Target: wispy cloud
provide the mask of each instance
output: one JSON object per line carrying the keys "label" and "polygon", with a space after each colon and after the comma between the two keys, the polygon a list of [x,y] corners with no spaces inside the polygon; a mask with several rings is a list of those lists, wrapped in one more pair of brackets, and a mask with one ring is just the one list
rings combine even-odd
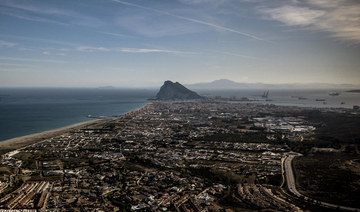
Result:
{"label": "wispy cloud", "polygon": [[18,68],[4,68],[0,67],[0,72],[26,72],[30,70],[26,68],[20,68],[22,67]]}
{"label": "wispy cloud", "polygon": [[78,46],[75,50],[83,52],[97,52],[95,51],[107,52],[111,50],[109,49],[104,47],[100,47],[86,46]]}
{"label": "wispy cloud", "polygon": [[8,66],[23,67],[33,67],[31,68],[35,67],[39,67],[37,66],[28,64],[14,63],[6,63],[0,62],[0,65],[3,66]]}
{"label": "wispy cloud", "polygon": [[[347,2],[347,0],[306,0],[306,1],[309,5],[318,6],[322,8],[335,8]],[[298,3],[300,3],[299,1]]]}
{"label": "wispy cloud", "polygon": [[117,37],[130,37],[127,35],[117,33],[107,32],[97,31],[97,32],[102,34],[111,35]]}
{"label": "wispy cloud", "polygon": [[161,49],[157,49],[139,48],[108,48],[102,47],[84,46],[80,46],[75,49],[76,51],[87,52],[114,52],[133,53],[160,53],[179,54],[197,54],[193,52],[178,51],[174,50]]}
{"label": "wispy cloud", "polygon": [[67,61],[55,60],[43,59],[31,58],[27,58],[11,57],[0,57],[0,60],[11,61],[16,61],[33,62],[50,63],[68,63]]}
{"label": "wispy cloud", "polygon": [[[4,62],[0,62],[0,72],[26,72],[30,70],[33,70],[34,68],[38,68],[39,66],[31,64],[23,63],[14,63]],[[19,61],[22,62],[24,61]],[[1,57],[0,59],[1,61]]]}
{"label": "wispy cloud", "polygon": [[321,10],[309,9],[311,8],[303,7],[286,5],[278,8],[267,8],[261,9],[262,12],[268,15],[272,19],[280,21],[288,25],[294,26],[297,25],[305,26],[314,23],[315,20],[325,14],[325,12]]}
{"label": "wispy cloud", "polygon": [[10,35],[3,35],[1,36],[15,38],[23,40],[35,41],[44,43],[48,43],[61,45],[72,46],[78,46],[78,44],[76,43],[66,41],[58,40],[48,39],[40,38],[28,37],[24,36]]}
{"label": "wispy cloud", "polygon": [[[158,53],[181,54],[197,54],[196,52],[180,51],[176,50],[162,49],[137,48],[132,48],[112,47],[94,46],[80,45],[75,43],[56,40],[45,39],[28,37],[18,36],[11,36],[16,38],[34,41],[39,41],[39,42],[55,44],[69,46],[65,48],[53,48],[55,47],[40,48],[42,51],[43,49],[42,54],[45,55],[59,55],[63,56],[66,54],[62,53],[53,53],[54,51],[67,52],[83,52],[87,53],[106,52],[113,52],[136,53]],[[6,44],[10,46],[10,43]],[[0,42],[0,47],[1,45],[1,40]]]}
{"label": "wispy cloud", "polygon": [[220,54],[232,56],[239,57],[246,59],[256,60],[265,62],[268,61],[269,61],[269,60],[265,58],[261,58],[247,55],[235,53],[230,52],[218,51],[213,51]]}
{"label": "wispy cloud", "polygon": [[0,8],[0,14],[1,14],[14,17],[17,18],[30,21],[46,23],[56,24],[58,25],[69,26],[70,24],[53,20],[39,17],[25,14],[17,11],[8,10],[6,9]]}
{"label": "wispy cloud", "polygon": [[48,51],[43,51],[42,54],[45,55],[51,55],[62,56],[66,56],[66,54],[64,53],[56,53]]}
{"label": "wispy cloud", "polygon": [[225,31],[241,35],[247,37],[257,40],[264,40],[264,39],[248,33],[244,32],[231,28],[223,26],[208,22],[192,18],[190,18],[183,16],[173,14],[166,11],[156,9],[148,7],[143,6],[138,4],[130,3],[125,1],[117,0],[112,0],[115,2],[125,5],[133,7],[139,8],[156,13],[173,17],[184,20],[190,22],[199,24],[210,27],[214,29]]}
{"label": "wispy cloud", "polygon": [[47,7],[43,5],[39,5],[21,4],[19,2],[9,1],[4,0],[0,4],[0,14],[11,16],[21,19],[38,22],[51,23],[66,26],[70,25],[93,26],[98,26],[103,24],[102,21],[87,15],[80,14],[76,12],[68,10],[63,10],[56,8]]}
{"label": "wispy cloud", "polygon": [[13,47],[17,45],[16,43],[9,42],[2,40],[0,40],[0,48],[5,47]]}
{"label": "wispy cloud", "polygon": [[222,4],[228,1],[229,0],[178,0],[181,2],[185,4],[195,5],[202,4],[210,4],[217,5]]}
{"label": "wispy cloud", "polygon": [[156,49],[152,49],[134,48],[119,48],[121,49],[117,49],[117,51],[129,53],[162,53],[179,54],[197,54],[194,52],[190,52],[178,51],[172,50]]}
{"label": "wispy cloud", "polygon": [[349,41],[360,45],[360,3],[356,1],[344,0],[307,0],[294,4],[288,3],[288,4],[280,7],[264,8],[258,9],[261,13],[265,14],[268,19],[279,21],[289,26],[294,26],[301,27],[304,29],[319,31],[324,31],[330,33],[330,36],[345,41]]}

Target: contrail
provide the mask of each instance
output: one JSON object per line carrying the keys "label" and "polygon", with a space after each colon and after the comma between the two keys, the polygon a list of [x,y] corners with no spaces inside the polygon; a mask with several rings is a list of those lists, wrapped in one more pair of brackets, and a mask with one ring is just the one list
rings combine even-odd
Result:
{"label": "contrail", "polygon": [[113,1],[121,4],[139,8],[150,11],[174,17],[191,22],[200,24],[208,26],[230,32],[242,35],[248,37],[258,40],[264,41],[264,39],[258,37],[253,35],[236,30],[226,27],[218,25],[212,23],[206,22],[200,20],[189,18],[183,16],[175,15],[165,11],[160,10],[142,6],[137,4],[127,2],[120,0],[111,0]]}

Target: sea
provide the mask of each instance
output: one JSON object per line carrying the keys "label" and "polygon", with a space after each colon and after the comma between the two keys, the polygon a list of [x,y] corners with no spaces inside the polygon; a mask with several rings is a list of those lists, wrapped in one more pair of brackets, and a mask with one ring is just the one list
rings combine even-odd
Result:
{"label": "sea", "polygon": [[[228,98],[234,100],[240,100],[244,97],[250,101],[240,101],[242,102],[264,104],[272,104],[282,106],[314,107],[315,108],[351,108],[355,105],[360,106],[360,93],[347,92],[347,90],[339,89],[334,90],[330,89],[273,89],[269,90],[251,89],[242,89],[237,90],[233,89],[234,90],[197,90],[198,93],[203,96],[215,96],[223,98]],[[262,96],[267,93],[268,93],[267,98]],[[335,93],[339,95],[329,95]]]}
{"label": "sea", "polygon": [[[91,120],[95,117],[108,118],[113,118],[142,106],[149,102],[148,98],[154,97],[159,89],[129,89],[107,88],[0,88],[0,141],[62,127],[77,123]],[[200,95],[227,98],[232,98],[236,100],[246,98],[250,101],[240,101],[261,104],[271,104],[289,106],[310,107],[325,108],[323,107],[336,108],[351,108],[355,105],[360,105],[360,93],[351,93],[344,91],[339,91],[339,96],[329,96],[330,90],[270,90],[267,98],[262,97],[264,90],[243,90],[221,90],[217,91],[211,90],[196,90]]]}
{"label": "sea", "polygon": [[0,88],[0,141],[62,127],[86,121],[93,120],[87,116],[93,117],[112,118],[140,107],[144,105],[148,102],[148,98],[156,94],[156,90],[136,89],[118,89],[96,88]]}

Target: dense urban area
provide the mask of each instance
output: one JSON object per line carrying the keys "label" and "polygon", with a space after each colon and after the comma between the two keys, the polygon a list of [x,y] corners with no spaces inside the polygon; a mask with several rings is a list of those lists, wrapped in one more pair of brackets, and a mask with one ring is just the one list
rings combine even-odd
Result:
{"label": "dense urban area", "polygon": [[[360,182],[359,139],[358,134],[354,135],[343,144],[341,135],[322,135],[321,128],[334,126],[333,120],[355,120],[352,127],[358,126],[359,112],[349,109],[318,109],[291,107],[269,105],[206,101],[160,102],[154,101],[141,108],[100,124],[96,124],[5,153],[2,157],[0,171],[0,206],[3,210],[22,209],[29,211],[246,211],[269,209],[277,211],[330,210],[342,210],[357,211],[360,206],[358,202]],[[316,177],[307,171],[315,168],[306,166],[301,160],[320,160],[318,156],[325,157],[329,154],[335,155],[339,164],[330,171],[342,170],[349,174],[347,185],[353,186],[342,194],[330,193],[328,200],[322,185],[315,186]],[[337,179],[333,178],[327,183],[334,183]],[[323,172],[320,176],[326,178],[327,173]],[[321,190],[323,196],[317,196]],[[336,195],[340,198],[331,198]]]}

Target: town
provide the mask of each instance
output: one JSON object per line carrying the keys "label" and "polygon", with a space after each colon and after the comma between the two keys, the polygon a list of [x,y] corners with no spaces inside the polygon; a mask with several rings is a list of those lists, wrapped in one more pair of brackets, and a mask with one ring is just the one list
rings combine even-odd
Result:
{"label": "town", "polygon": [[309,109],[293,107],[239,103],[190,101],[186,102],[170,102],[165,101],[150,103],[141,108],[101,124],[97,124],[36,143],[4,154],[1,161],[0,208],[7,209],[25,209],[29,211],[151,211],[212,211],[235,210],[236,208],[255,209],[266,208],[283,211],[301,211],[302,209],[296,205],[297,201],[291,201],[288,192],[284,190],[284,159],[292,152],[287,142],[304,140],[312,136],[316,128],[306,121],[304,117],[286,115]]}

